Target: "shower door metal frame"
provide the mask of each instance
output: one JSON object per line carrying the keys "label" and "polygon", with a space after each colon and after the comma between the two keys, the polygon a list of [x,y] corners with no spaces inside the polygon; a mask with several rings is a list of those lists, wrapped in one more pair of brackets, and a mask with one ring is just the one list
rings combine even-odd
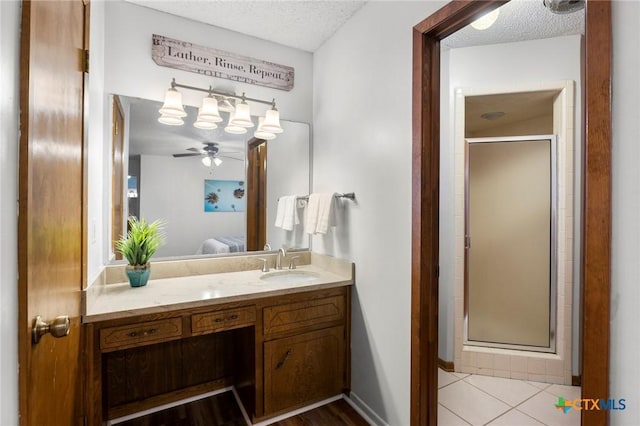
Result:
{"label": "shower door metal frame", "polygon": [[[558,190],[557,179],[558,175],[557,162],[557,140],[556,135],[545,134],[547,135],[533,135],[506,137],[465,138],[464,213],[464,307],[463,346],[469,346],[507,349],[547,353],[556,353],[557,294],[557,253],[558,247],[557,234],[557,210]],[[469,320],[469,251],[470,247],[469,224],[469,146],[473,143],[497,143],[520,142],[525,141],[550,141],[550,169],[551,173],[550,186],[550,214],[551,218],[550,231],[550,277],[549,310],[549,347],[469,340],[468,332]]]}

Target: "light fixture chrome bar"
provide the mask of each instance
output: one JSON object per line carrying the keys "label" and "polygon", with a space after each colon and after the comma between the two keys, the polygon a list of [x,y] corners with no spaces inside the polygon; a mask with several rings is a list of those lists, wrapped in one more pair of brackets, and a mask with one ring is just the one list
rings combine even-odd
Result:
{"label": "light fixture chrome bar", "polygon": [[244,93],[242,95],[238,95],[234,93],[229,93],[217,91],[210,86],[209,89],[205,89],[198,87],[181,84],[176,82],[174,77],[171,83],[171,88],[181,88],[204,92],[205,93],[241,100],[251,101],[274,106],[275,104],[275,99],[272,99],[272,101],[266,101],[261,99],[246,97]]}

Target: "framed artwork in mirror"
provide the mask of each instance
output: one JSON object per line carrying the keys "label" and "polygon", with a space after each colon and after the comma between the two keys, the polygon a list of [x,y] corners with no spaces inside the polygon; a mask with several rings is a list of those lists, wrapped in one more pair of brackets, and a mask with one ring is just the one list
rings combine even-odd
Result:
{"label": "framed artwork in mirror", "polygon": [[245,182],[237,180],[212,180],[206,179],[204,182],[204,212],[244,212],[246,209],[245,186]]}

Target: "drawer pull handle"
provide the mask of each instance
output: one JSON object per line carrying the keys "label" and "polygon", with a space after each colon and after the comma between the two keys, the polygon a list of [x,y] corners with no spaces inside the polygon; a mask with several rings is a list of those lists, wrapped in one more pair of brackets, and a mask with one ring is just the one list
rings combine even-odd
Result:
{"label": "drawer pull handle", "polygon": [[156,327],[151,329],[145,330],[141,332],[135,331],[129,333],[128,336],[134,338],[134,337],[152,335],[150,334],[155,334],[157,331]]}
{"label": "drawer pull handle", "polygon": [[278,362],[275,368],[276,370],[282,368],[290,356],[292,352],[292,349],[288,349],[285,354],[282,360]]}
{"label": "drawer pull handle", "polygon": [[227,318],[229,320],[235,320],[239,317],[237,316],[239,315],[235,314]]}
{"label": "drawer pull handle", "polygon": [[215,323],[219,323],[224,321],[224,318],[218,317],[220,318],[216,318],[214,321]]}

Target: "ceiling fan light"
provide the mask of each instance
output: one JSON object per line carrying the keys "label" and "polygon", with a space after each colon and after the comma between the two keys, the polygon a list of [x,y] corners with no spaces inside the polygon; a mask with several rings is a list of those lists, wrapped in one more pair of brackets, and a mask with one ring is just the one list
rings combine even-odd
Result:
{"label": "ceiling fan light", "polygon": [[202,99],[202,105],[199,110],[198,120],[202,119],[202,120],[214,123],[222,122],[223,120],[219,113],[218,105],[218,101],[212,96],[208,96]]}
{"label": "ceiling fan light", "polygon": [[201,116],[198,116],[196,121],[194,122],[193,126],[200,129],[209,130],[215,129],[219,126],[214,122],[203,119]]}
{"label": "ceiling fan light", "polygon": [[279,113],[277,109],[274,107],[271,109],[267,110],[265,116],[264,121],[260,129],[267,132],[276,134],[277,133],[282,133],[283,131],[282,127],[280,126]]}
{"label": "ceiling fan light", "polygon": [[234,116],[230,119],[229,124],[234,126],[245,127],[254,127],[253,121],[251,120],[249,104],[244,101],[237,105]]}
{"label": "ceiling fan light", "polygon": [[162,115],[158,118],[158,122],[159,122],[166,125],[177,126],[183,125],[184,123],[183,119],[180,117],[171,116],[167,115]]}
{"label": "ceiling fan light", "polygon": [[161,107],[159,111],[162,115],[176,117],[183,117],[187,116],[182,104],[182,98],[181,93],[172,87],[167,90],[163,106]]}
{"label": "ceiling fan light", "polygon": [[216,166],[220,166],[221,165],[223,161],[219,158],[218,157],[214,157],[212,161],[213,161],[213,162]]}
{"label": "ceiling fan light", "polygon": [[210,167],[212,163],[212,161],[211,157],[207,156],[206,156],[201,159],[202,164],[207,167]]}

